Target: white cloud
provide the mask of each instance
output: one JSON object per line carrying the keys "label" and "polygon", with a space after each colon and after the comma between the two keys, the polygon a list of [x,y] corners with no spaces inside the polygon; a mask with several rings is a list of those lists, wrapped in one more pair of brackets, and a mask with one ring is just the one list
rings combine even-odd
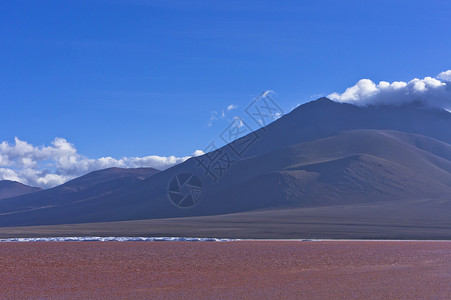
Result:
{"label": "white cloud", "polygon": [[191,155],[194,157],[200,156],[205,154],[205,152],[201,150],[197,150]]}
{"label": "white cloud", "polygon": [[231,110],[239,108],[238,107],[238,105],[231,104],[231,106],[230,104],[227,108],[227,111],[231,111]]}
{"label": "white cloud", "polygon": [[4,180],[20,181],[20,179],[16,172],[13,170],[5,168],[0,168],[0,178],[2,178]]}
{"label": "white cloud", "polygon": [[327,96],[332,100],[360,105],[369,105],[392,104],[397,105],[417,101],[421,101],[430,106],[451,109],[451,69],[440,74],[435,77],[426,77],[422,79],[415,78],[407,82],[397,81],[390,83],[383,80],[377,84],[369,79],[361,79],[353,86],[348,88],[342,93],[333,93]]}
{"label": "white cloud", "polygon": [[[38,186],[46,188],[61,184],[69,180],[85,174],[92,171],[112,167],[132,168],[145,167],[152,167],[158,169],[163,170],[186,160],[192,156],[180,157],[170,156],[166,157],[162,156],[128,157],[121,158],[103,157],[95,159],[88,158],[78,153],[74,145],[62,138],[55,138],[50,146],[34,146],[25,141],[15,138],[14,145],[5,141],[0,144],[0,180],[12,180],[33,186]],[[196,150],[193,154],[194,156],[203,154],[201,150]]]}
{"label": "white cloud", "polygon": [[437,77],[442,80],[444,81],[451,82],[451,70],[447,70],[447,71],[440,73]]}
{"label": "white cloud", "polygon": [[224,108],[220,114],[219,115],[218,111],[211,111],[210,114],[210,119],[208,125],[208,127],[211,127],[213,125],[214,121],[222,119],[228,119],[228,113],[233,110],[238,108],[238,105],[233,104],[229,104],[225,109]]}
{"label": "white cloud", "polygon": [[273,94],[275,95],[276,94],[274,90],[268,90],[264,91],[261,95],[261,98],[264,98],[269,96]]}

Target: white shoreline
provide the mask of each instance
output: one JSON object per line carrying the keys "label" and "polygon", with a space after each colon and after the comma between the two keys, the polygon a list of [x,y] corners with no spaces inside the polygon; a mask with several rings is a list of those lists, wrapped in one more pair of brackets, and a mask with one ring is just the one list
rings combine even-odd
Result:
{"label": "white shoreline", "polygon": [[28,238],[8,238],[0,239],[0,242],[73,242],[80,242],[99,241],[103,242],[114,241],[124,242],[129,241],[144,241],[148,242],[155,241],[187,241],[192,242],[205,241],[220,242],[231,241],[235,241],[236,239],[207,238],[185,237],[103,237],[88,236],[84,237],[50,237]]}
{"label": "white shoreline", "polygon": [[98,241],[105,242],[114,241],[125,242],[134,241],[149,242],[168,241],[203,242],[221,242],[244,241],[254,241],[295,242],[335,242],[333,241],[342,242],[451,242],[451,240],[410,240],[388,239],[313,239],[240,239],[218,238],[208,238],[186,237],[104,237],[87,236],[83,237],[48,237],[26,238],[6,238],[0,239],[0,242],[81,242]]}

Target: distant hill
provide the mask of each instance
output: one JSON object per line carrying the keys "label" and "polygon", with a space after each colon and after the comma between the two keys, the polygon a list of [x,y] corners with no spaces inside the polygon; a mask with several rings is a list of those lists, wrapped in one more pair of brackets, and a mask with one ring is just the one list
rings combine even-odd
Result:
{"label": "distant hill", "polygon": [[77,192],[82,191],[93,188],[97,186],[102,186],[103,188],[105,183],[111,184],[114,183],[123,183],[121,184],[138,182],[144,180],[161,171],[151,168],[123,168],[114,167],[110,168],[94,171],[85,175],[67,182],[64,184],[56,188],[56,190],[60,190]]}
{"label": "distant hill", "polygon": [[1,182],[0,180],[0,199],[9,198],[17,196],[35,192],[41,190],[41,188],[28,186],[18,182],[6,180],[2,180]]}
{"label": "distant hill", "polygon": [[[128,190],[131,186],[156,174],[161,171],[151,168],[131,168],[127,169],[119,168],[110,168],[96,171],[95,171],[70,181],[64,184],[50,189],[39,191],[35,193],[1,200],[0,208],[1,212],[6,214],[0,214],[0,220],[8,218],[10,215],[14,220],[17,216],[18,220],[22,214],[14,212],[18,209],[23,211],[24,214],[34,211],[38,207],[38,211],[49,209],[52,207],[69,207],[75,205],[83,206],[92,199],[117,193],[124,189]],[[66,218],[70,219],[72,215],[70,212],[62,212],[61,218]],[[41,222],[46,220],[40,219]],[[7,213],[12,212],[12,215]]]}
{"label": "distant hill", "polygon": [[[377,220],[378,226],[395,219],[397,231],[401,226],[427,228],[422,237],[434,231],[434,226],[440,227],[440,239],[448,229],[451,237],[451,225],[446,216],[451,215],[451,114],[444,110],[432,109],[419,105],[364,107],[337,103],[324,98],[302,105],[269,125],[206,156],[192,158],[180,164],[142,180],[107,182],[100,184],[98,189],[78,190],[70,184],[56,188],[57,194],[68,189],[73,189],[73,194],[56,196],[50,193],[39,192],[40,198],[24,196],[0,201],[0,226],[43,225],[208,216],[210,224],[217,215],[261,211],[265,211],[267,217],[292,210],[305,218],[305,212],[315,209],[315,218],[323,221],[334,213],[328,208],[333,207],[341,215],[334,216],[334,224],[342,226],[365,216]],[[196,174],[203,188],[201,200],[191,208],[176,207],[168,200],[168,187],[173,188],[175,178],[179,181],[187,176],[174,177],[179,174]],[[225,152],[233,157],[233,161],[216,182],[199,164],[200,160],[210,157],[221,157]],[[259,139],[241,156],[234,155],[231,146],[244,142],[252,135],[257,135]],[[358,237],[377,236],[377,227],[366,227],[359,232]],[[390,236],[390,230],[385,229],[384,236]],[[278,222],[283,222],[283,218],[277,218]],[[197,223],[196,228],[203,227]]]}

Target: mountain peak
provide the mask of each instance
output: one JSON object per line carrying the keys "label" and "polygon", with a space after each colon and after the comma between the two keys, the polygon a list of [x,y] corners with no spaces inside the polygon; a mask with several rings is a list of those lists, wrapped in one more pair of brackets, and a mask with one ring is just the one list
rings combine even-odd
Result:
{"label": "mountain peak", "polygon": [[13,197],[30,193],[35,192],[41,190],[41,188],[28,186],[19,182],[7,180],[4,180],[0,181],[0,199],[3,199]]}
{"label": "mountain peak", "polygon": [[[292,112],[295,112],[307,109],[319,109],[330,108],[344,105],[344,103],[341,103],[333,101],[326,97],[322,97],[315,100],[304,103],[295,108]],[[351,104],[345,104],[346,106]]]}
{"label": "mountain peak", "polygon": [[334,104],[334,101],[326,97],[323,97],[319,98],[313,102],[333,102]]}
{"label": "mountain peak", "polygon": [[322,105],[339,104],[339,103],[332,100],[326,97],[322,97],[317,99],[306,103],[307,104],[313,104],[318,105],[318,104]]}

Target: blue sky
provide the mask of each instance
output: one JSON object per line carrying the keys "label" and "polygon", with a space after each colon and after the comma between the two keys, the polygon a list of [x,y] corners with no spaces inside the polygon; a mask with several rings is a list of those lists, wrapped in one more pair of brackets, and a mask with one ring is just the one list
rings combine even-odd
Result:
{"label": "blue sky", "polygon": [[135,0],[19,1],[0,2],[0,116],[2,123],[0,141],[14,142],[15,137],[34,145],[47,145],[59,136],[74,144],[78,151],[87,157],[167,155],[185,156],[213,141],[227,124],[227,120],[219,120],[209,127],[211,111],[221,111],[233,103],[241,110],[260,92],[271,89],[277,93],[275,100],[287,111],[299,104],[333,92],[342,92],[362,78],[391,81],[433,76],[451,68],[451,1],[221,1],[155,1]]}

